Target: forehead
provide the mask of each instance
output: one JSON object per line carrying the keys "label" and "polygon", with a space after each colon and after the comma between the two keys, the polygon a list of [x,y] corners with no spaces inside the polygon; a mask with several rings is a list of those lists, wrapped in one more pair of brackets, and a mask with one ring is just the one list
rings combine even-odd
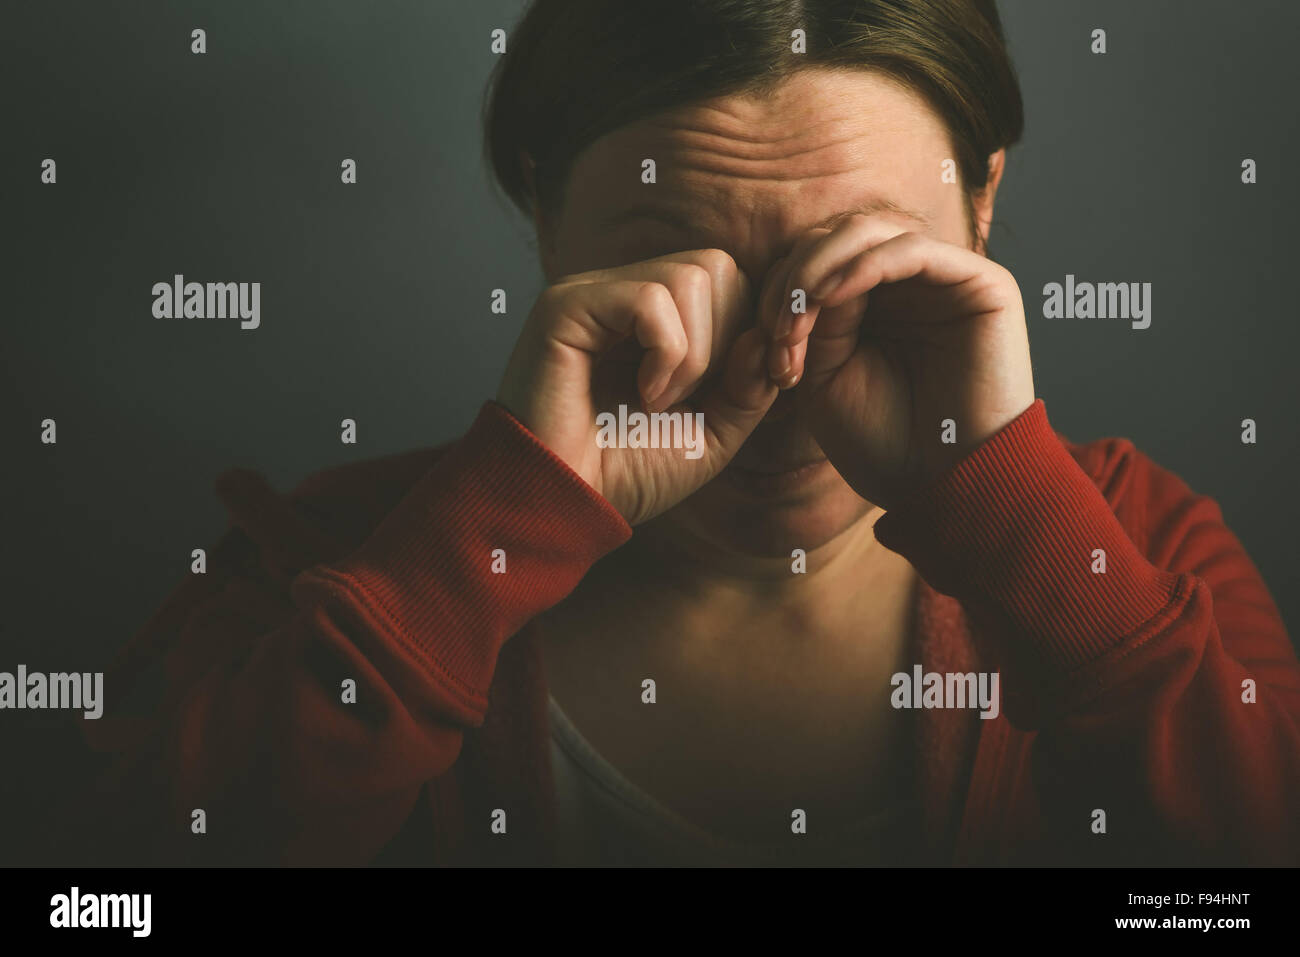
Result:
{"label": "forehead", "polygon": [[[811,69],[794,74],[765,96],[730,95],[682,106],[624,126],[598,140],[577,158],[571,173],[564,217],[588,233],[594,231],[615,242],[633,228],[638,235],[688,235],[697,245],[745,247],[755,255],[811,226],[829,223],[858,209],[928,228],[961,206],[955,187],[943,182],[941,163],[953,155],[945,125],[916,91],[886,76],[862,70]],[[644,160],[655,161],[655,183],[643,183]]]}

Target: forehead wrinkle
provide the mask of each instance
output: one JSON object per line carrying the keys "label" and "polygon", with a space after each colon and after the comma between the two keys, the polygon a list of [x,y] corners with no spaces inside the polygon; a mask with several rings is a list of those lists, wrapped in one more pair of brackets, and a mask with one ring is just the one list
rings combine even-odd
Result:
{"label": "forehead wrinkle", "polygon": [[[809,143],[806,136],[788,136],[772,140],[743,139],[726,135],[661,127],[666,132],[656,135],[649,130],[627,131],[621,148],[637,156],[656,158],[659,168],[686,177],[691,175],[718,176],[743,181],[798,182],[844,175],[864,175],[877,166],[883,157],[912,147],[917,135],[916,128],[894,122],[844,131],[831,139]],[[793,150],[786,145],[793,139],[801,144]]]}
{"label": "forehead wrinkle", "polygon": [[[775,136],[762,135],[749,137],[742,134],[756,125],[749,122],[744,129],[734,131],[687,125],[682,122],[673,121],[663,118],[656,120],[648,119],[642,122],[647,130],[660,130],[670,138],[684,135],[689,136],[712,137],[744,143],[762,144],[767,143],[778,143],[793,139],[804,139],[816,128],[841,123],[847,117],[827,117],[801,129],[794,130],[785,135]],[[784,117],[780,125],[789,126]]]}
{"label": "forehead wrinkle", "polygon": [[[671,169],[704,174],[711,174],[739,180],[758,180],[774,182],[796,182],[860,172],[862,164],[854,162],[846,166],[845,160],[856,160],[852,154],[862,151],[851,147],[855,140],[850,139],[789,153],[759,157],[726,156],[703,149],[677,149],[671,155]],[[825,150],[849,144],[851,148],[826,156]]]}
{"label": "forehead wrinkle", "polygon": [[[657,136],[651,130],[641,131],[640,142],[626,144],[648,156],[659,156],[661,166],[671,166],[743,178],[765,178],[775,180],[803,179],[848,172],[867,163],[873,152],[885,148],[885,138],[901,134],[905,136],[911,131],[877,125],[871,128],[847,130],[827,139],[810,139],[806,132],[774,138],[745,138],[694,129],[660,127],[665,131]],[[792,164],[792,170],[781,170],[781,164]],[[791,140],[798,144],[793,150],[786,146]]]}

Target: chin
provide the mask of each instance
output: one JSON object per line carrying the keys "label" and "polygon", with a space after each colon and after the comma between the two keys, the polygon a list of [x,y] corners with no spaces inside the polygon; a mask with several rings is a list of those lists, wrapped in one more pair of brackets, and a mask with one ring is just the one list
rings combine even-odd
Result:
{"label": "chin", "polygon": [[756,480],[725,471],[665,516],[670,522],[687,525],[692,533],[723,549],[761,558],[789,557],[796,547],[809,553],[855,525],[875,508],[856,493],[827,462],[807,475]]}

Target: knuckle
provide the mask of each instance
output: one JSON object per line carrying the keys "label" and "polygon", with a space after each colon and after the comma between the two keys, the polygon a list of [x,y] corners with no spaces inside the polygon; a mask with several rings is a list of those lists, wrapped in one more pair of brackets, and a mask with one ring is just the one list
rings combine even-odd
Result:
{"label": "knuckle", "polygon": [[689,341],[684,329],[679,325],[674,325],[670,334],[670,342],[666,348],[667,352],[679,363],[685,360],[690,355]]}
{"label": "knuckle", "polygon": [[701,349],[689,350],[682,363],[682,368],[684,375],[693,380],[702,377],[707,370],[709,359],[707,352]]}
{"label": "knuckle", "polygon": [[701,251],[699,262],[710,276],[712,301],[716,307],[720,303],[731,302],[734,296],[743,302],[753,294],[753,287],[750,278],[740,267],[732,255],[721,249],[713,248]]}
{"label": "knuckle", "polygon": [[635,297],[635,307],[649,316],[671,311],[673,307],[673,298],[670,292],[662,283],[651,281],[645,281],[637,291]]}
{"label": "knuckle", "polygon": [[711,279],[722,282],[730,280],[740,270],[734,258],[724,250],[717,248],[710,248],[701,251],[698,255],[697,263],[707,272]]}
{"label": "knuckle", "polygon": [[700,263],[680,263],[674,265],[670,272],[672,287],[672,291],[684,302],[690,302],[693,295],[709,296],[712,287],[713,279],[708,269]]}

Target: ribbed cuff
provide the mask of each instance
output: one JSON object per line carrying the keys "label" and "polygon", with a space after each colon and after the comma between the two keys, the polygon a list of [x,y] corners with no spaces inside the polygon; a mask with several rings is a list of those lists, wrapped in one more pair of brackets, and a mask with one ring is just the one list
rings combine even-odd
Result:
{"label": "ribbed cuff", "polygon": [[[1097,487],[1051,429],[1043,400],[1038,401],[928,487],[921,489],[880,518],[874,528],[878,541],[907,558],[933,587],[972,607],[982,620],[1008,624],[1013,632],[1003,650],[1026,668],[1059,679],[1137,635],[1174,600],[1178,576],[1155,568],[1136,548]],[[1095,572],[1097,549],[1105,553],[1105,573]]]}
{"label": "ribbed cuff", "polygon": [[[344,560],[314,569],[312,573],[346,582],[376,620],[386,623],[394,636],[445,679],[444,685],[470,710],[482,714],[500,646],[532,617],[562,600],[574,588],[593,563],[629,539],[632,528],[612,506],[499,404],[488,400],[466,434],[448,448],[358,550]],[[506,572],[492,571],[503,554]]]}

